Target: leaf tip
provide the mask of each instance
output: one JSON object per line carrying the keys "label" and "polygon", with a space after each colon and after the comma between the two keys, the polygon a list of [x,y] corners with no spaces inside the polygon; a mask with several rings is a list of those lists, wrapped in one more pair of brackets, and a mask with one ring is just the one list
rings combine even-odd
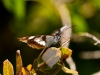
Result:
{"label": "leaf tip", "polygon": [[20,54],[20,50],[17,50],[17,53]]}

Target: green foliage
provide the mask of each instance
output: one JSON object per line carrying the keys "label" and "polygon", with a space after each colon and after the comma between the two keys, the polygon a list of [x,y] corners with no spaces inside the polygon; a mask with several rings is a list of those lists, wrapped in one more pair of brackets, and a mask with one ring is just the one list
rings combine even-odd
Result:
{"label": "green foliage", "polygon": [[15,17],[17,20],[21,20],[24,19],[25,15],[25,0],[3,0],[3,3],[7,10],[8,10],[13,13]]}

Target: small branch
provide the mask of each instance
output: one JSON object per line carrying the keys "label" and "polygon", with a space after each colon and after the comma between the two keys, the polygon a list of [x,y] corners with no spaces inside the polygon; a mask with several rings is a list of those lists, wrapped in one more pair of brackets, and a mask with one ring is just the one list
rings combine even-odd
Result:
{"label": "small branch", "polygon": [[100,71],[97,72],[91,75],[100,75]]}
{"label": "small branch", "polygon": [[82,34],[81,35],[81,36],[85,36],[90,38],[94,40],[95,41],[97,42],[93,44],[95,45],[100,44],[100,40],[93,35],[88,33],[84,33]]}
{"label": "small branch", "polygon": [[100,44],[100,40],[93,35],[89,33],[82,33],[78,34],[76,36],[76,34],[71,38],[74,39],[73,37],[75,36],[75,38],[80,36],[84,36],[92,39],[95,41],[94,45]]}
{"label": "small branch", "polygon": [[[70,58],[66,59],[66,61],[69,65],[71,70],[76,70],[76,66],[74,61],[73,61],[72,57],[68,57]],[[72,74],[75,75],[77,74]]]}
{"label": "small branch", "polygon": [[79,53],[79,57],[82,59],[100,59],[100,50],[95,50],[97,51],[83,51]]}

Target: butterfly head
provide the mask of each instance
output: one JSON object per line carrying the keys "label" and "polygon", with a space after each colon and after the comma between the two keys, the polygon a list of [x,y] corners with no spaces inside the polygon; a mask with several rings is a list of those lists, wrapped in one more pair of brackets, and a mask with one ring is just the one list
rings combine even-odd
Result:
{"label": "butterfly head", "polygon": [[58,42],[62,35],[63,31],[67,29],[67,25],[65,25],[59,29],[56,33],[54,39],[55,42]]}

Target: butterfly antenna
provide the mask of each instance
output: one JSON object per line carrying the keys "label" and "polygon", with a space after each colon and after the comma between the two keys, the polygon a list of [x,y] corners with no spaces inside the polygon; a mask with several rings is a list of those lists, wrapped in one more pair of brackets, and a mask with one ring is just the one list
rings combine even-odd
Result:
{"label": "butterfly antenna", "polygon": [[65,29],[66,30],[70,28],[72,28],[76,26],[77,25],[72,25],[74,26],[71,26]]}
{"label": "butterfly antenna", "polygon": [[64,38],[65,40],[67,39],[63,36],[60,37]]}
{"label": "butterfly antenna", "polygon": [[46,48],[46,46],[42,51],[38,57],[38,59],[39,59],[41,55],[42,55]]}
{"label": "butterfly antenna", "polygon": [[[66,40],[64,37],[65,36],[60,36],[63,38]],[[61,44],[61,42],[59,41],[60,46]],[[61,38],[60,37],[60,39],[61,39]]]}
{"label": "butterfly antenna", "polygon": [[[70,27],[69,27],[64,30],[66,30],[70,28],[77,26],[75,25]],[[64,36],[60,36],[63,38],[66,40]]]}
{"label": "butterfly antenna", "polygon": [[69,38],[68,40],[64,42],[61,46],[62,47],[71,40]]}

